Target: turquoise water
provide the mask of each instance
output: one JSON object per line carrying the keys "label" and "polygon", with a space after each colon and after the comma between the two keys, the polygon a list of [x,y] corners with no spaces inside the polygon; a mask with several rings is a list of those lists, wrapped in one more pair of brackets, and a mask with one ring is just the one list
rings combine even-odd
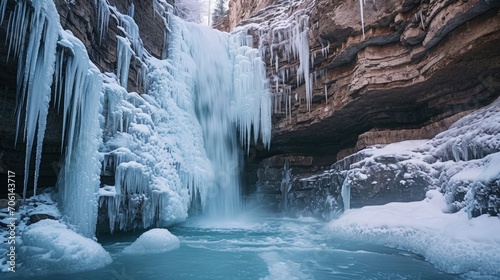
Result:
{"label": "turquoise water", "polygon": [[119,280],[142,279],[289,279],[458,279],[459,276],[446,274],[438,270],[428,263],[420,256],[399,250],[362,243],[329,238],[322,230],[325,223],[311,219],[267,218],[256,219],[222,224],[219,222],[211,223],[191,221],[168,229],[181,240],[180,248],[165,253],[133,256],[123,254],[122,250],[140,236],[140,232],[117,235],[100,236],[99,241],[113,257],[113,263],[101,269],[67,275],[53,275],[38,279],[115,279]]}

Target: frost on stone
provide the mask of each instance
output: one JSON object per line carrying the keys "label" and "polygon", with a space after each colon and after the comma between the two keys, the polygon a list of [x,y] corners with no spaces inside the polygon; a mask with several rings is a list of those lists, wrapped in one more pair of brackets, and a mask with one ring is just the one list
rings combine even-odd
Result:
{"label": "frost on stone", "polygon": [[172,234],[166,229],[155,228],[148,231],[144,233],[135,241],[130,245],[124,248],[123,253],[135,255],[146,254],[162,253],[173,250],[179,248],[180,244],[179,238]]}

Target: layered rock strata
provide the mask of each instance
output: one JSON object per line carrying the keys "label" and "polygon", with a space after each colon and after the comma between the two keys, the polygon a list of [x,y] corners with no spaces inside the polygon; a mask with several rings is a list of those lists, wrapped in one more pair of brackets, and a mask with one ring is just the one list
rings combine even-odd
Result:
{"label": "layered rock strata", "polygon": [[[479,0],[469,1],[367,1],[361,13],[359,1],[291,1],[254,1],[230,1],[229,21],[232,28],[246,28],[253,36],[255,45],[260,47],[267,56],[268,72],[274,86],[275,109],[272,146],[270,151],[260,150],[256,144],[254,160],[261,161],[261,168],[267,168],[265,158],[278,155],[305,156],[331,156],[333,163],[368,146],[413,139],[428,139],[445,130],[457,119],[492,102],[500,95],[500,31],[499,2]],[[295,55],[283,46],[299,42],[303,33],[307,35],[308,58]],[[247,173],[257,173],[258,163],[247,169]],[[308,63],[309,77],[301,67]]]}

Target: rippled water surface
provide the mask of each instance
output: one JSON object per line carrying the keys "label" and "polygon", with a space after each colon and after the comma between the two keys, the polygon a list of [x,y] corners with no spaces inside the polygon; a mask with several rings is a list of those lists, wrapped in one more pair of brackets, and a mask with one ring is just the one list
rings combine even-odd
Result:
{"label": "rippled water surface", "polygon": [[256,220],[227,223],[227,224],[190,222],[168,229],[181,240],[180,248],[165,253],[133,256],[122,254],[123,248],[131,244],[141,233],[133,233],[125,235],[100,236],[99,241],[113,256],[113,263],[101,269],[77,274],[49,276],[45,279],[203,279],[383,279],[457,279],[458,276],[446,274],[438,270],[428,263],[420,256],[403,251],[362,243],[328,238],[326,233],[322,231],[325,223],[310,219],[263,218]]}

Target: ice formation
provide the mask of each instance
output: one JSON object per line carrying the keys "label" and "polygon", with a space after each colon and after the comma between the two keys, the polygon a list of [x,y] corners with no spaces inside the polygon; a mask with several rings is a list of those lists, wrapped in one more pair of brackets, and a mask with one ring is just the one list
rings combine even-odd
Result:
{"label": "ice formation", "polygon": [[[250,35],[252,34],[258,37],[258,47],[261,57],[268,59],[268,64],[274,67],[275,72],[270,74],[275,83],[271,85],[273,91],[274,105],[275,112],[280,112],[284,109],[287,116],[291,115],[292,102],[291,89],[285,85],[289,78],[295,76],[297,87],[304,84],[305,90],[305,97],[300,96],[296,98],[296,102],[301,102],[304,97],[307,109],[310,110],[310,105],[312,98],[312,90],[314,78],[317,73],[310,73],[311,60],[308,37],[309,25],[309,14],[310,6],[304,7],[304,0],[297,0],[285,5],[273,5],[268,8],[275,10],[272,18],[259,18],[255,19],[255,23],[251,23],[237,28],[236,31],[241,31]],[[280,61],[286,61],[289,63],[293,60],[298,60],[298,64],[292,68],[279,67]],[[253,40],[251,35],[249,41]],[[281,107],[283,103],[285,108]]]}
{"label": "ice formation", "polygon": [[144,233],[135,241],[130,245],[124,248],[123,253],[128,254],[146,254],[161,253],[173,250],[180,246],[180,242],[179,238],[172,234],[166,229],[155,228],[148,231]]}
{"label": "ice formation", "polygon": [[70,273],[101,268],[111,263],[112,259],[109,253],[105,251],[101,245],[89,238],[85,238],[69,229],[58,221],[46,219],[30,225],[22,234],[23,246],[21,247],[23,251],[22,254],[23,272],[29,275],[35,275],[61,273]]}
{"label": "ice formation", "polygon": [[[52,103],[63,116],[63,140],[64,165],[59,175],[57,185],[60,196],[60,206],[65,219],[76,232],[88,237],[94,236],[98,204],[106,208],[111,230],[140,227],[163,226],[182,221],[186,218],[190,207],[200,206],[203,211],[221,214],[235,212],[239,207],[239,164],[241,153],[238,140],[247,150],[251,143],[261,141],[269,148],[271,124],[271,100],[263,62],[258,51],[250,47],[247,41],[239,34],[230,35],[185,22],[171,15],[172,7],[162,0],[154,1],[155,16],[162,16],[168,36],[168,57],[164,60],[155,59],[146,52],[139,36],[139,29],[133,18],[133,5],[127,15],[122,14],[105,0],[95,0],[94,4],[97,10],[100,41],[105,34],[110,16],[117,18],[123,36],[117,36],[117,73],[101,74],[90,61],[83,44],[68,31],[62,30],[56,8],[52,1],[19,1],[9,18],[8,37],[10,55],[19,58],[18,133],[22,132],[21,116],[26,112],[24,131],[27,144],[26,163],[26,175],[29,171],[31,153],[36,132],[35,190],[52,87],[53,93]],[[126,91],[131,60],[138,61],[146,94],[130,93]],[[114,184],[99,189],[101,175],[113,177]],[[218,57],[205,56],[207,48]],[[6,1],[2,1],[0,11],[4,10]],[[24,39],[30,25],[30,35]],[[38,94],[33,94],[35,84]]]}
{"label": "ice formation", "polygon": [[364,8],[363,10],[364,2],[366,0],[359,0],[360,8],[361,25],[362,29],[363,38],[365,38],[364,20]]}
{"label": "ice formation", "polygon": [[442,194],[436,190],[427,192],[427,198],[422,201],[407,203],[391,203],[380,206],[369,206],[358,209],[349,210],[337,220],[332,221],[327,227],[329,233],[333,236],[363,241],[408,250],[424,256],[426,260],[430,262],[440,269],[452,274],[476,272],[480,274],[500,276],[500,269],[497,264],[500,260],[500,239],[498,233],[500,229],[500,223],[497,217],[489,217],[485,215],[468,221],[467,213],[461,212],[453,214],[446,214],[442,211],[448,207]]}
{"label": "ice formation", "polygon": [[[230,35],[183,21],[176,17],[169,16],[170,30],[168,60],[158,60],[147,56],[148,74],[148,94],[129,93],[115,82],[114,76],[105,77],[105,127],[104,172],[115,178],[115,184],[101,192],[100,206],[107,208],[110,227],[113,232],[115,224],[121,229],[133,227],[165,226],[185,220],[190,207],[201,207],[202,211],[222,216],[237,212],[240,206],[239,195],[239,169],[240,151],[236,129],[240,128],[240,141],[247,149],[252,140],[257,143],[259,137],[267,147],[270,142],[270,96],[263,63],[258,56],[258,51],[247,46],[240,41],[239,35]],[[204,55],[207,48],[215,55],[211,56]],[[136,216],[141,211],[141,217]]]}
{"label": "ice formation", "polygon": [[109,18],[111,14],[111,12],[108,6],[107,0],[94,0],[94,5],[96,6],[98,17],[98,22],[99,30],[98,28],[99,39],[99,43],[101,43],[105,33],[106,33],[108,26],[109,22]]}
{"label": "ice formation", "polygon": [[[7,34],[9,44],[8,53],[19,57],[19,64],[17,76],[17,85],[18,93],[16,113],[17,117],[16,143],[22,129],[23,138],[26,143],[26,151],[23,196],[26,197],[30,166],[30,161],[34,144],[35,136],[37,139],[36,148],[34,188],[36,194],[37,183],[41,158],[43,142],[47,122],[46,122],[49,104],[51,97],[51,89],[55,60],[55,51],[58,38],[59,24],[59,17],[53,1],[37,1],[30,3],[26,1],[19,1],[10,17]],[[28,26],[30,26],[30,35],[26,45],[25,40]],[[23,126],[21,115],[26,112]]]}
{"label": "ice formation", "polygon": [[[85,236],[90,237],[94,236],[97,214],[98,191],[100,183],[100,163],[98,149],[101,142],[102,133],[100,122],[102,79],[98,70],[89,60],[85,47],[82,42],[67,31],[59,31],[61,49],[56,62],[57,76],[64,77],[64,85],[54,84],[58,90],[55,98],[59,101],[63,100],[63,120],[62,147],[66,146],[64,164],[59,176],[57,185],[62,203],[61,204],[62,210],[70,223],[77,226],[77,231]],[[63,83],[59,77],[57,83]]]}

